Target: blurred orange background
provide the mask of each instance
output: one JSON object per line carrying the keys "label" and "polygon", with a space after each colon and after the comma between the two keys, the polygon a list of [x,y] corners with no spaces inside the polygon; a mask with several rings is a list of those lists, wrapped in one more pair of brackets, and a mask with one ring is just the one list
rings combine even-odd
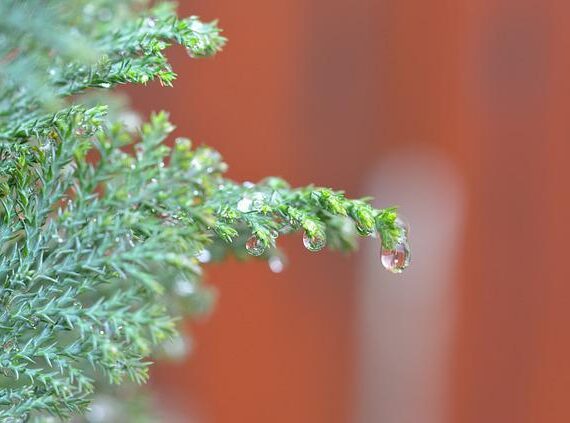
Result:
{"label": "blurred orange background", "polygon": [[570,339],[567,334],[570,289],[566,259],[569,166],[561,163],[568,158],[570,127],[570,2],[551,0],[457,0],[453,1],[323,0],[195,0],[181,4],[180,14],[219,19],[230,41],[225,51],[212,60],[189,60],[182,49],[171,49],[172,62],[179,76],[174,89],[129,89],[136,108],[145,115],[152,110],[168,109],[179,134],[218,149],[230,166],[230,178],[256,181],[267,175],[282,176],[295,185],[312,183],[343,189],[352,197],[374,194],[377,208],[397,204],[410,222],[414,262],[407,273],[396,277],[382,270],[375,241],[363,242],[361,250],[351,257],[332,252],[311,253],[304,250],[298,237],[279,241],[291,258],[285,272],[272,274],[265,263],[257,261],[208,266],[207,280],[219,289],[218,304],[209,319],[186,324],[194,340],[193,354],[183,363],[161,363],[154,368],[153,385],[172,422],[294,422],[298,423],[373,422],[392,423],[471,422],[570,422]]}

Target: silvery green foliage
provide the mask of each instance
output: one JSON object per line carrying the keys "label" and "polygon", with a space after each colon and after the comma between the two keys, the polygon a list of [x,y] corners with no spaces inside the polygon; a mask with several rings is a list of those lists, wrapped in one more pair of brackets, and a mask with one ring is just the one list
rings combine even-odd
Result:
{"label": "silvery green foliage", "polygon": [[180,20],[169,2],[149,9],[145,1],[7,0],[0,3],[0,385],[0,422],[80,419],[95,397],[92,413],[113,402],[115,421],[150,421],[134,386],[148,380],[149,358],[177,337],[176,318],[201,311],[211,302],[212,294],[201,282],[202,262],[222,259],[231,253],[243,258],[249,252],[263,259],[277,258],[276,241],[280,235],[303,230],[305,247],[314,252],[326,245],[346,251],[355,248],[355,235],[372,236],[379,233],[385,250],[401,242],[404,233],[394,209],[374,210],[366,200],[347,200],[341,192],[313,187],[294,189],[280,178],[268,178],[257,183],[237,183],[223,177],[226,166],[219,153],[206,147],[194,148],[188,139],[176,139],[170,148],[164,143],[173,128],[165,113],[155,114],[135,132],[101,101],[113,102],[111,97],[88,98],[94,92],[127,83],[143,83],[156,79],[169,86],[176,77],[162,52],[172,43],[182,44],[193,58],[212,56],[226,43],[215,23],[202,23],[196,16]]}

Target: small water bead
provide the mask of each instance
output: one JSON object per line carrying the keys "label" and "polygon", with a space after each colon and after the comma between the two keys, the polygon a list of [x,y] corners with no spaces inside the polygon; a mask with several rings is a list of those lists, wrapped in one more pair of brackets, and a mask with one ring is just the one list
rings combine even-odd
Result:
{"label": "small water bead", "polygon": [[211,260],[211,256],[212,256],[210,251],[206,249],[202,249],[196,256],[197,260],[201,263],[207,263]]}
{"label": "small water bead", "polygon": [[256,186],[255,185],[253,182],[249,181],[246,181],[242,183],[242,186],[245,188],[250,189]]}
{"label": "small water bead", "polygon": [[187,339],[181,336],[176,336],[167,341],[162,344],[162,347],[168,358],[175,360],[179,360],[183,359],[188,356],[192,349],[191,339]]}
{"label": "small water bead", "polygon": [[393,249],[389,249],[381,248],[381,261],[383,266],[389,271],[393,273],[400,273],[409,266],[411,259],[410,249],[407,240],[403,239],[396,244]]}
{"label": "small water bead", "polygon": [[31,316],[29,319],[28,323],[31,328],[36,328],[38,325],[40,321],[40,319],[36,316]]}
{"label": "small water bead", "polygon": [[244,197],[238,201],[237,206],[238,211],[243,212],[241,213],[246,213],[252,210],[253,201],[248,197]]}
{"label": "small water bead", "polygon": [[195,285],[189,281],[184,279],[180,279],[175,282],[174,290],[175,289],[176,294],[182,297],[186,297],[194,294],[196,291]]}
{"label": "small water bead", "polygon": [[265,202],[265,197],[262,193],[258,192],[256,192],[252,194],[252,205],[253,209],[258,210],[260,210],[263,206]]}
{"label": "small water bead", "polygon": [[326,237],[323,232],[323,234],[318,234],[318,233],[313,236],[308,235],[307,232],[304,232],[303,237],[303,244],[308,250],[312,252],[316,252],[321,250],[325,247],[326,243]]}
{"label": "small water bead", "polygon": [[111,397],[100,395],[95,397],[90,409],[85,416],[86,420],[91,423],[100,423],[114,421],[120,421],[120,407],[115,400]]}
{"label": "small water bead", "polygon": [[247,252],[251,255],[255,256],[259,256],[263,254],[265,250],[265,246],[264,242],[260,239],[253,235],[247,241],[245,245]]}
{"label": "small water bead", "polygon": [[268,263],[270,270],[275,273],[279,273],[283,271],[284,268],[284,264],[282,260],[279,256],[273,256],[269,258]]}
{"label": "small water bead", "polygon": [[372,228],[363,226],[358,223],[356,223],[355,226],[358,233],[362,236],[369,236],[373,235],[376,231],[376,230],[373,226]]}

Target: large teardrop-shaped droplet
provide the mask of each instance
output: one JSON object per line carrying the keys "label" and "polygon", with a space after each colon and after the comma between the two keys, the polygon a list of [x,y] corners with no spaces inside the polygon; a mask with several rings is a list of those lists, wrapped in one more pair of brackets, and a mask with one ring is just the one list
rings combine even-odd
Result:
{"label": "large teardrop-shaped droplet", "polygon": [[258,238],[254,235],[247,240],[245,246],[248,253],[254,256],[259,256],[263,254],[265,250],[265,245],[263,241]]}
{"label": "large teardrop-shaped droplet", "polygon": [[396,243],[393,249],[381,248],[381,261],[383,266],[388,270],[393,273],[400,273],[409,266],[411,259],[410,249],[407,240],[401,240]]}
{"label": "large teardrop-shaped droplet", "polygon": [[308,235],[307,232],[304,232],[303,237],[303,243],[306,248],[312,252],[316,252],[322,250],[326,244],[326,235],[318,233],[312,236]]}

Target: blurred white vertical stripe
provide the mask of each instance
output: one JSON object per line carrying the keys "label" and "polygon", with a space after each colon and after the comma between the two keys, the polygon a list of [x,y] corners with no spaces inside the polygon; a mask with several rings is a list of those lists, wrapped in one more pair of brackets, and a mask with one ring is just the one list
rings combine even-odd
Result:
{"label": "blurred white vertical stripe", "polygon": [[459,256],[461,228],[464,223],[464,190],[461,177],[448,159],[438,154],[414,149],[385,157],[369,180],[369,185],[364,191],[376,197],[378,206],[399,205],[411,228],[412,265],[401,275],[390,274],[380,266],[378,243],[366,243],[363,260],[360,291],[357,298],[359,311],[357,332],[358,352],[357,390],[355,423],[379,422],[386,423],[442,423],[447,421],[449,379],[447,363],[455,314],[455,294],[454,277]]}

